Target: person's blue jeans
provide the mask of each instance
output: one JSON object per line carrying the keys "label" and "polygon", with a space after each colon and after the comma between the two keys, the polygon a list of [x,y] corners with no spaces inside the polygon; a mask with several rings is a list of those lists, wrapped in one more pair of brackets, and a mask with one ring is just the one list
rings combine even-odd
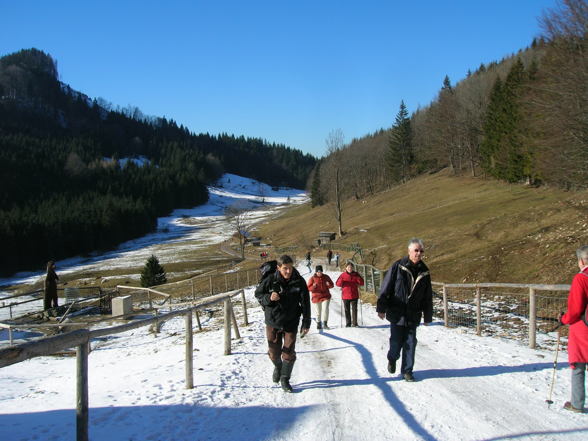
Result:
{"label": "person's blue jeans", "polygon": [[415,358],[415,352],[417,343],[416,332],[417,326],[401,326],[391,323],[390,326],[390,344],[387,356],[388,360],[392,362],[396,362],[399,359],[402,351],[402,356],[400,373],[403,374],[408,373],[412,374]]}
{"label": "person's blue jeans", "polygon": [[571,405],[578,409],[583,409],[585,401],[585,375],[586,371],[587,363],[575,363],[575,367],[572,371],[571,390]]}

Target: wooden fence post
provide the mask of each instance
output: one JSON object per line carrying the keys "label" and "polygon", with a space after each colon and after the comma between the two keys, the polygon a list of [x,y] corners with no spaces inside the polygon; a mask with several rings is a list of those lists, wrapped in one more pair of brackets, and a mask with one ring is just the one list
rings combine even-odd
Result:
{"label": "wooden fence post", "polygon": [[185,365],[186,385],[186,389],[193,389],[193,344],[192,321],[192,311],[185,314],[185,328],[186,333],[185,348]]}
{"label": "wooden fence post", "polygon": [[447,289],[444,283],[442,288],[443,302],[443,307],[444,321],[445,327],[449,327],[449,321],[448,300]]}
{"label": "wooden fence post", "polygon": [[476,286],[476,333],[479,337],[481,334],[481,297],[480,288]]}
{"label": "wooden fence post", "polygon": [[195,313],[197,324],[200,332],[202,329],[202,328],[199,316],[199,311],[197,310],[195,310]]}
{"label": "wooden fence post", "polygon": [[231,355],[231,302],[230,298],[224,299],[224,355]]}
{"label": "wooden fence post", "polygon": [[247,326],[249,325],[247,311],[247,307],[245,295],[244,290],[242,290],[241,294],[243,306],[244,321],[244,325]]}
{"label": "wooden fence post", "polygon": [[225,273],[224,277],[225,281],[225,292],[228,292],[229,291],[228,284],[228,277],[226,273]]}
{"label": "wooden fence post", "polygon": [[529,347],[533,349],[536,347],[536,297],[534,288],[529,288]]}
{"label": "wooden fence post", "polygon": [[235,334],[237,339],[239,339],[241,338],[240,333],[236,319],[234,309],[231,305],[231,312],[232,324],[235,329]]}
{"label": "wooden fence post", "polygon": [[86,341],[76,347],[76,368],[77,373],[76,378],[77,393],[76,404],[76,441],[88,441],[88,377],[88,342]]}
{"label": "wooden fence post", "polygon": [[372,266],[370,266],[371,275],[372,279],[373,289],[373,293],[376,294],[377,292],[376,285],[375,274],[374,267]]}

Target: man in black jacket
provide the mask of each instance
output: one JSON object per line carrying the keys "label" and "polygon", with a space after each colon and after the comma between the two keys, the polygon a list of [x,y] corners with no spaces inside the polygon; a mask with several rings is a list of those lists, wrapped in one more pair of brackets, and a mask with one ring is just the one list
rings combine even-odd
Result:
{"label": "man in black jacket", "polygon": [[295,347],[297,330],[301,314],[303,317],[301,331],[301,337],[307,334],[311,324],[310,301],[308,289],[305,281],[299,273],[293,266],[293,261],[290,256],[284,255],[278,259],[277,271],[264,279],[256,288],[255,295],[264,310],[265,315],[266,333],[269,348],[268,353],[270,358],[274,365],[272,380],[276,383],[280,382],[282,389],[286,392],[292,392],[292,388],[289,382],[296,356]]}
{"label": "man in black jacket", "polygon": [[380,319],[386,318],[390,323],[390,347],[387,355],[388,361],[388,371],[394,374],[396,370],[396,364],[402,350],[401,374],[406,381],[414,381],[413,370],[417,342],[416,331],[423,315],[425,325],[429,324],[432,320],[433,307],[432,302],[432,286],[428,268],[422,260],[424,249],[423,243],[420,239],[414,238],[408,242],[408,256],[396,261],[387,272],[380,290],[376,310]]}

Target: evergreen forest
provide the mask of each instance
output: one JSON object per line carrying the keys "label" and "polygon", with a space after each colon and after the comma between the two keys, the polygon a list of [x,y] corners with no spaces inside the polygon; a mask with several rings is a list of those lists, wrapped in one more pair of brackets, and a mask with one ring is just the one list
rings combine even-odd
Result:
{"label": "evergreen forest", "polygon": [[156,117],[145,117],[138,108],[115,108],[103,99],[92,99],[59,81],[56,64],[50,55],[36,49],[25,49],[0,58],[0,236],[3,252],[0,256],[0,274],[7,275],[17,271],[44,267],[46,261],[112,248],[123,241],[144,235],[155,228],[157,218],[177,208],[188,208],[205,203],[208,198],[206,186],[226,172],[257,179],[273,186],[303,187],[316,161],[313,156],[283,145],[271,144],[263,140],[227,135],[194,134],[172,120]]}

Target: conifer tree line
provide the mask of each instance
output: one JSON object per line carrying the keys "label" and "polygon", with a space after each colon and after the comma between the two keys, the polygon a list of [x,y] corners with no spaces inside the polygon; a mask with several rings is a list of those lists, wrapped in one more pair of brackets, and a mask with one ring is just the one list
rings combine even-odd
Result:
{"label": "conifer tree line", "polygon": [[404,182],[422,173],[448,168],[455,175],[465,174],[534,185],[553,185],[569,189],[588,188],[588,0],[560,0],[556,8],[546,11],[539,19],[541,34],[529,47],[500,61],[481,65],[454,86],[446,75],[436,97],[429,105],[409,115],[404,102],[391,111],[393,119],[392,127],[352,141],[346,145],[333,150],[327,137],[328,155],[320,160],[307,182],[314,206],[334,201],[335,176],[338,169],[342,180],[343,198],[359,198]]}
{"label": "conifer tree line", "polygon": [[[155,228],[157,218],[177,208],[189,208],[206,202],[208,198],[206,186],[226,172],[261,180],[269,185],[302,188],[317,159],[295,149],[257,139],[227,135],[192,134],[184,127],[164,118],[147,118],[137,108],[113,109],[103,100],[92,100],[59,81],[56,64],[50,55],[36,49],[27,49],[0,58],[0,236],[3,252],[0,256],[0,274],[9,274],[19,270],[42,267],[50,259],[58,259],[110,248],[126,240],[143,235]],[[140,158],[137,164],[128,158]]]}

